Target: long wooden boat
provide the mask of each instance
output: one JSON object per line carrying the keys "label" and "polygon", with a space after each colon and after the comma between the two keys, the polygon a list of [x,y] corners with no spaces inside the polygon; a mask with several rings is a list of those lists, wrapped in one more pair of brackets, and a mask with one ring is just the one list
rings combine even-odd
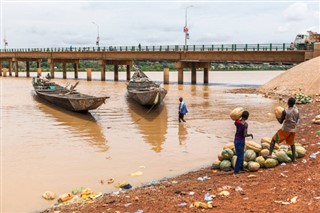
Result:
{"label": "long wooden boat", "polygon": [[136,71],[133,75],[127,86],[127,90],[128,96],[136,101],[140,104],[144,106],[151,106],[158,105],[162,103],[165,96],[166,96],[167,92],[164,88],[160,87],[160,84],[157,83],[148,78],[146,74],[141,71]]}
{"label": "long wooden boat", "polygon": [[66,109],[71,111],[80,112],[84,112],[95,109],[102,105],[108,97],[107,96],[101,97],[92,96],[80,93],[74,90],[78,82],[68,90],[67,87],[63,87],[59,85],[54,82],[52,82],[37,78],[33,78],[33,86],[36,93],[40,98],[45,100],[55,105]]}

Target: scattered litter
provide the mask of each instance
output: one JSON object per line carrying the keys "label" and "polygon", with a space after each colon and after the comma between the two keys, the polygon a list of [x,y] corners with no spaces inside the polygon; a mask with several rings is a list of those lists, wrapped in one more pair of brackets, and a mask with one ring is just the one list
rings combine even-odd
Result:
{"label": "scattered litter", "polygon": [[316,158],[319,153],[320,155],[320,151],[318,151],[316,152],[311,154],[310,157],[311,158]]}
{"label": "scattered litter", "polygon": [[133,187],[129,184],[125,182],[117,182],[119,183],[115,184],[115,187],[118,188],[125,189],[129,189]]}
{"label": "scattered litter", "polygon": [[204,199],[207,201],[212,201],[212,197],[211,197],[210,193],[206,193]]}
{"label": "scattered litter", "polygon": [[206,176],[203,177],[198,177],[197,180],[200,181],[204,181],[208,179],[211,179]]}
{"label": "scattered litter", "polygon": [[287,205],[291,204],[291,202],[283,201],[275,201],[273,202],[278,203],[283,205]]}
{"label": "scattered litter", "polygon": [[320,130],[319,130],[314,133],[319,134],[320,134]]}
{"label": "scattered litter", "polygon": [[184,202],[177,205],[180,207],[183,207],[187,205],[187,204],[188,203]]}
{"label": "scattered litter", "polygon": [[147,167],[145,166],[139,166],[139,168],[144,169]]}
{"label": "scattered litter", "polygon": [[280,173],[280,176],[284,177],[288,177],[288,176],[282,173]]}
{"label": "scattered litter", "polygon": [[314,197],[314,199],[319,200],[320,200],[320,196],[316,197]]}
{"label": "scattered litter", "polygon": [[49,200],[54,200],[56,198],[56,194],[52,192],[48,191],[47,191],[43,193],[42,196],[44,199]]}
{"label": "scattered litter", "polygon": [[130,176],[142,176],[144,174],[140,171],[136,171],[138,172],[131,173]]}
{"label": "scattered litter", "polygon": [[119,191],[116,191],[111,194],[118,195],[121,193]]}
{"label": "scattered litter", "polygon": [[173,181],[170,183],[175,184],[179,183],[177,182],[179,181]]}
{"label": "scattered litter", "polygon": [[73,198],[73,195],[70,193],[66,193],[61,195],[60,195],[58,199],[59,204],[60,203],[65,202]]}
{"label": "scattered litter", "polygon": [[137,201],[139,201],[139,197],[137,196],[135,196],[134,200]]}
{"label": "scattered litter", "polygon": [[296,203],[297,201],[298,196],[293,197],[290,201],[292,202],[290,203]]}
{"label": "scattered litter", "polygon": [[221,196],[229,196],[230,194],[230,192],[226,191],[222,191],[218,194]]}
{"label": "scattered litter", "polygon": [[244,198],[242,199],[244,200],[248,200],[250,198],[246,197]]}
{"label": "scattered litter", "polygon": [[279,164],[282,166],[285,166],[287,164],[283,162],[284,163]]}
{"label": "scattered litter", "polygon": [[107,182],[108,184],[112,184],[114,181],[114,179],[112,178],[108,179]]}
{"label": "scattered litter", "polygon": [[193,196],[193,195],[196,193],[192,191],[188,193],[190,194],[189,195]]}
{"label": "scattered litter", "polygon": [[238,185],[235,189],[236,192],[240,192],[244,190],[239,186]]}
{"label": "scattered litter", "polygon": [[256,178],[256,175],[248,175],[250,176],[246,176],[249,178]]}
{"label": "scattered litter", "polygon": [[148,184],[153,185],[158,185],[159,184],[158,181],[152,181]]}
{"label": "scattered litter", "polygon": [[302,163],[307,163],[307,161],[308,160],[304,159],[303,158]]}
{"label": "scattered litter", "polygon": [[84,187],[77,187],[79,188],[75,188],[72,190],[72,194],[74,195],[81,194],[81,192],[86,188]]}
{"label": "scattered litter", "polygon": [[133,204],[131,203],[127,203],[123,205],[126,207],[127,207]]}
{"label": "scattered litter", "polygon": [[292,198],[291,197],[290,201],[274,201],[274,202],[284,205],[288,205],[294,203],[298,202],[297,201],[298,196],[296,196]]}
{"label": "scattered litter", "polygon": [[306,180],[310,181],[313,179],[309,178]]}
{"label": "scattered litter", "polygon": [[213,206],[209,203],[197,202],[195,202],[191,204],[190,207],[191,208],[195,207],[199,208],[208,209],[210,208],[210,210]]}
{"label": "scattered litter", "polygon": [[140,209],[135,212],[136,213],[143,213],[143,210],[140,210]]}

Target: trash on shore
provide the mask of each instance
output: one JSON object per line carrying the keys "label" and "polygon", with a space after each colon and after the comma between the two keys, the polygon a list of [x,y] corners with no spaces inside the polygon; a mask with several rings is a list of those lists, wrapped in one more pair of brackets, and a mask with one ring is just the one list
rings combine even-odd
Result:
{"label": "trash on shore", "polygon": [[142,176],[143,174],[143,172],[139,171],[136,172],[132,173],[131,172],[130,176]]}
{"label": "trash on shore", "polygon": [[311,158],[316,158],[319,153],[320,155],[320,151],[318,151],[316,152],[311,154],[310,157]]}
{"label": "trash on shore", "polygon": [[114,179],[113,178],[109,178],[107,181],[108,184],[112,184],[114,181]]}
{"label": "trash on shore", "polygon": [[[320,124],[320,114],[316,116],[315,117],[312,121],[313,124]],[[316,133],[316,134],[320,134],[320,130],[319,129]]]}
{"label": "trash on shore", "polygon": [[58,202],[61,203],[71,200],[74,196],[74,195],[70,193],[66,193],[61,195],[60,195],[58,199]]}
{"label": "trash on shore", "polygon": [[221,196],[229,196],[230,194],[230,192],[226,191],[222,191],[218,194]]}
{"label": "trash on shore", "polygon": [[49,200],[54,200],[56,198],[56,194],[50,191],[47,191],[43,193],[42,196],[44,199]]}
{"label": "trash on shore", "polygon": [[197,208],[210,209],[214,207],[208,202],[208,203],[199,202],[197,201],[193,203],[189,206],[190,208],[197,207]]}
{"label": "trash on shore", "polygon": [[292,198],[291,197],[290,201],[273,201],[276,203],[283,204],[281,205],[286,205],[293,204],[297,202],[298,196],[296,196]]}
{"label": "trash on shore", "polygon": [[188,203],[184,202],[177,205],[180,207],[183,207],[187,205],[187,204]]}
{"label": "trash on shore", "polygon": [[200,181],[204,181],[211,178],[207,177],[209,176],[206,176],[202,177],[198,177],[197,180]]}

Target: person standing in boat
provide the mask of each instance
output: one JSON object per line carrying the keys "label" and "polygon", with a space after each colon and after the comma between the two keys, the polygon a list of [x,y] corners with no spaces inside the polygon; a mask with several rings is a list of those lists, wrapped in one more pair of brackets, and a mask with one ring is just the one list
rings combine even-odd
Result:
{"label": "person standing in boat", "polygon": [[184,119],[184,115],[188,112],[186,104],[184,102],[182,97],[180,97],[179,100],[180,101],[179,108],[179,123],[181,123],[181,121],[186,122]]}

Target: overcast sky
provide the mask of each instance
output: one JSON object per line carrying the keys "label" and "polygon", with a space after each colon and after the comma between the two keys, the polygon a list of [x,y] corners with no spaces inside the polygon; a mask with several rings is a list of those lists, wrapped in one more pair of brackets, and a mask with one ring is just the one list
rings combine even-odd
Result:
{"label": "overcast sky", "polygon": [[22,0],[1,0],[1,48],[4,47],[3,39],[4,33],[10,48],[31,47],[56,47],[95,46],[97,34],[97,26],[91,22],[99,24],[100,40],[100,46],[139,45],[163,45],[184,44],[184,37],[183,28],[185,21],[185,8],[190,5],[194,5],[188,11],[188,25],[190,36],[189,44],[216,44],[247,43],[251,44],[258,43],[290,43],[298,33],[304,33],[308,30],[319,32],[320,8],[319,1],[282,2],[258,1],[232,1],[226,2],[200,1],[171,1],[128,1],[123,2],[98,0],[94,1],[76,1],[72,0],[64,1],[58,1],[48,0],[44,1],[34,0],[30,1]]}

